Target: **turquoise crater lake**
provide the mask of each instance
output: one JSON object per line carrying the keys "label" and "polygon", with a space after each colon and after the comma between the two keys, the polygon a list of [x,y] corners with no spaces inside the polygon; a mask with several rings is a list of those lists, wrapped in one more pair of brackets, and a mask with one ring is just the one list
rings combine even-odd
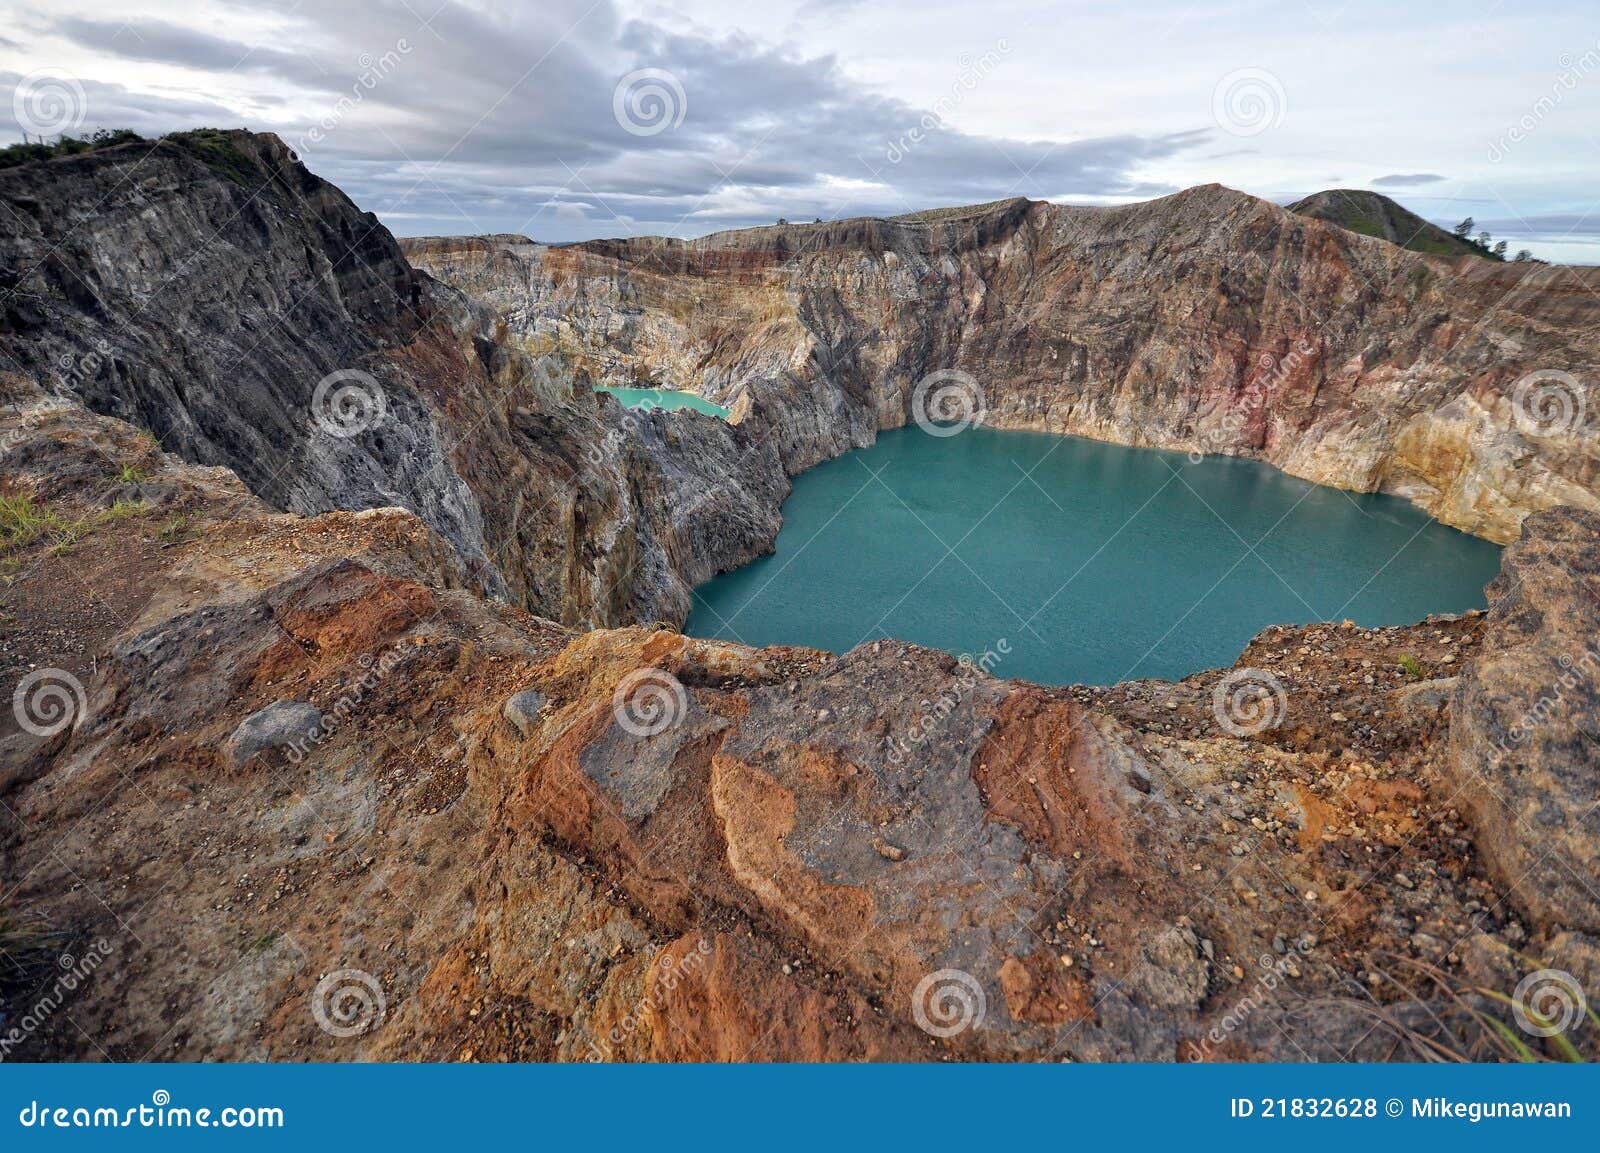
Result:
{"label": "turquoise crater lake", "polygon": [[686,633],[735,640],[754,645],[791,644],[842,652],[873,638],[896,637],[961,655],[1008,650],[991,671],[1048,684],[1103,684],[1150,677],[1171,679],[1232,662],[1264,626],[1350,618],[1365,626],[1416,622],[1429,614],[1483,607],[1483,586],[1498,571],[1499,547],[1439,524],[1401,498],[1345,493],[1297,480],[1259,463],[1121,447],[1070,437],[974,428],[943,438],[912,427],[884,432],[875,445],[821,465],[796,478],[773,554],[699,587]]}
{"label": "turquoise crater lake", "polygon": [[666,411],[676,411],[685,408],[724,419],[729,416],[730,410],[689,392],[673,390],[600,386],[594,391],[607,393],[615,397],[626,407],[632,409],[660,409]]}

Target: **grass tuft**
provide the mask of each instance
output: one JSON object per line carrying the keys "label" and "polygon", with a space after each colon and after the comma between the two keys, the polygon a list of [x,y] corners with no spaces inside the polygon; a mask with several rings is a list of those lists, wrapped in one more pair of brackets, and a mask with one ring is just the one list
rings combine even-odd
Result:
{"label": "grass tuft", "polygon": [[43,538],[50,540],[52,554],[63,555],[92,531],[107,524],[116,523],[144,513],[147,507],[143,501],[117,499],[110,507],[84,517],[67,518],[54,508],[34,501],[31,496],[0,496],[0,553],[21,549]]}
{"label": "grass tuft", "polygon": [[[1421,1011],[1405,1021],[1392,1005],[1381,1004],[1363,987],[1364,1001],[1349,1000],[1344,1003],[1366,1011],[1417,1060],[1431,1062],[1585,1063],[1579,1042],[1592,1048],[1596,1034],[1586,1026],[1600,1027],[1600,1018],[1590,1006],[1585,1019],[1566,1032],[1541,1038],[1525,1034],[1513,1022],[1493,1011],[1498,1005],[1515,1011],[1518,1002],[1500,990],[1463,987],[1440,966],[1412,958],[1394,957],[1394,972],[1374,967],[1384,981],[1402,993],[1400,1003]],[[1543,1024],[1536,1012],[1524,1004],[1521,1009],[1535,1022]],[[1519,954],[1520,959],[1531,966],[1537,963]]]}
{"label": "grass tuft", "polygon": [[40,919],[22,916],[12,907],[0,906],[0,991],[4,990],[9,983],[37,968],[39,959],[48,952],[52,941],[52,936],[47,927]]}
{"label": "grass tuft", "polygon": [[24,547],[47,533],[54,533],[65,529],[66,523],[55,510],[37,504],[29,496],[0,496],[0,544],[10,548]]}
{"label": "grass tuft", "polygon": [[170,518],[165,522],[159,531],[159,537],[165,544],[172,545],[180,543],[189,538],[192,532],[191,519],[188,515],[178,515]]}

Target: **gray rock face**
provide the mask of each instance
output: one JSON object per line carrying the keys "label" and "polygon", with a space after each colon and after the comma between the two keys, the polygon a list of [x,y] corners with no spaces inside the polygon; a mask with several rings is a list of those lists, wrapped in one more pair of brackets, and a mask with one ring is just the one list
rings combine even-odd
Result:
{"label": "gray rock face", "polygon": [[494,238],[433,239],[410,250],[418,264],[492,307],[530,348],[556,346],[603,384],[651,382],[695,391],[732,408],[734,420],[765,429],[791,475],[912,420],[918,383],[937,370],[960,370],[981,393],[985,423],[1190,451],[1256,458],[1320,484],[1402,494],[1449,524],[1506,542],[1529,511],[1564,504],[1600,509],[1600,452],[1582,417],[1600,410],[1600,276],[1595,270],[1424,256],[1213,184],[1141,204],[1097,209],[1018,200],[888,219],[740,230],[689,241],[642,238],[552,248]]}
{"label": "gray rock face", "polygon": [[431,328],[467,322],[471,314],[451,301],[408,266],[390,234],[331,185],[309,173],[275,135],[220,134],[220,153],[178,136],[0,172],[0,200],[10,206],[13,224],[0,239],[0,335],[11,358],[55,392],[77,394],[91,409],[149,429],[165,447],[196,463],[229,466],[256,493],[279,507],[305,514],[403,504],[452,542],[495,592],[503,587],[486,555],[478,501],[453,466],[445,432],[423,392],[427,373],[391,354]]}
{"label": "gray rock face", "polygon": [[145,427],[168,449],[195,463],[227,466],[269,504],[302,514],[392,506],[410,509],[451,543],[481,589],[568,624],[607,625],[654,619],[682,622],[692,585],[770,549],[788,483],[775,448],[758,434],[690,413],[628,415],[610,398],[597,398],[585,368],[554,355],[535,359],[498,342],[495,314],[409,266],[390,233],[333,187],[306,170],[276,136],[233,132],[132,144],[0,172],[0,198],[14,224],[0,235],[0,347],[49,394],[76,396],[95,411]]}
{"label": "gray rock face", "polygon": [[298,744],[308,744],[319,731],[324,719],[321,711],[309,703],[280,699],[244,719],[227,740],[224,749],[235,768],[242,766],[265,749],[290,747]]}
{"label": "gray rock face", "polygon": [[1463,674],[1451,705],[1451,755],[1445,761],[1475,827],[1486,862],[1535,926],[1600,931],[1600,679],[1600,515],[1562,509],[1528,518],[1522,542],[1506,550],[1501,574],[1489,587],[1491,602],[1480,653]]}
{"label": "gray rock face", "polygon": [[[911,217],[749,230],[692,241],[599,242],[553,250],[516,237],[414,242],[411,253],[452,287],[414,270],[389,232],[297,162],[278,138],[234,132],[107,149],[0,172],[0,197],[17,223],[0,238],[0,346],[46,389],[143,426],[191,462],[229,466],[265,501],[299,513],[404,506],[451,542],[478,587],[571,626],[684,620],[694,585],[770,551],[791,476],[909,420],[917,382],[934,370],[961,369],[979,383],[989,424],[1257,457],[1322,483],[1403,493],[1448,522],[1506,540],[1529,510],[1563,502],[1600,508],[1600,450],[1582,428],[1527,430],[1512,396],[1520,374],[1556,363],[1577,382],[1577,411],[1600,411],[1588,394],[1600,325],[1592,272],[1465,259],[1453,267],[1214,186],[1123,209],[1078,209],[1017,200]],[[592,387],[646,381],[694,389],[733,408],[731,423],[688,412],[631,414]]]}
{"label": "gray rock face", "polygon": [[1407,686],[1397,692],[1398,702],[1405,711],[1416,716],[1430,715],[1450,701],[1460,681],[1455,676],[1431,679]]}
{"label": "gray rock face", "polygon": [[522,736],[527,737],[531,736],[538,726],[541,713],[549,699],[546,695],[536,690],[524,690],[509,697],[503,707],[502,712],[505,718],[514,725]]}

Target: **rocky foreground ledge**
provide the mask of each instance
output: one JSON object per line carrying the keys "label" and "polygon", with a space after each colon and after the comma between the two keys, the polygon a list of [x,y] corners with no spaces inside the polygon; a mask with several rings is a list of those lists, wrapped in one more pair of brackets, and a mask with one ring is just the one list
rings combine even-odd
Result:
{"label": "rocky foreground ledge", "polygon": [[[1529,517],[1484,614],[1374,631],[1339,623],[1264,632],[1232,670],[1090,691],[1003,681],[940,653],[886,640],[838,656],[798,649],[753,650],[642,627],[580,633],[479,595],[456,550],[409,511],[275,513],[225,469],[187,466],[124,423],[36,394],[15,397],[3,420],[9,537],[3,661],[18,704],[0,720],[0,872],[7,880],[6,1056],[35,1058],[545,1060],[1091,1059],[1230,1060],[1597,1055],[1595,1024],[1561,999],[1576,985],[1600,990],[1600,835],[1595,674],[1600,517],[1564,510]],[[52,530],[15,528],[22,508]]]}

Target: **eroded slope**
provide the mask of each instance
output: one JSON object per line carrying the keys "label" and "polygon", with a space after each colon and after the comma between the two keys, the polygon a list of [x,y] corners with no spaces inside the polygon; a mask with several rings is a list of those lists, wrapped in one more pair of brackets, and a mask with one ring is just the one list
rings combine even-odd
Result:
{"label": "eroded slope", "polygon": [[[744,648],[645,628],[577,633],[475,594],[454,551],[409,512],[274,514],[225,473],[147,454],[135,512],[100,523],[57,556],[46,539],[19,548],[6,608],[16,622],[37,621],[67,563],[90,596],[137,554],[141,589],[76,669],[85,693],[69,723],[44,736],[5,726],[3,869],[12,901],[54,934],[5,993],[13,1019],[51,985],[55,950],[104,958],[17,1051],[25,1056],[204,1059],[1199,1059],[1496,1056],[1494,1035],[1461,1006],[1509,1017],[1474,988],[1509,993],[1529,971],[1557,966],[1593,987],[1600,965],[1592,932],[1595,763],[1554,742],[1526,742],[1516,764],[1459,751],[1481,720],[1457,710],[1516,651],[1532,673],[1496,683],[1502,709],[1537,707],[1549,645],[1502,586],[1491,614],[1397,630],[1325,626],[1263,633],[1245,659],[1284,684],[1280,724],[1252,732],[1251,703],[1212,704],[1222,672],[1095,692],[998,681],[945,655],[885,640],[843,655]],[[87,475],[108,470],[139,443],[134,430],[76,408],[24,406],[6,422],[7,488],[74,512]],[[1600,521],[1565,512],[1533,518],[1507,563],[1508,580],[1555,546],[1573,563],[1600,555]],[[1537,813],[1463,800],[1463,774],[1501,788],[1532,770],[1546,783]],[[1575,872],[1557,907],[1521,885],[1520,853]],[[60,616],[53,632],[10,631],[14,658],[36,664],[78,619]],[[1600,626],[1594,599],[1550,586],[1541,611]],[[1587,725],[1589,697],[1568,693],[1560,725]],[[1445,680],[1419,681],[1399,669],[1398,653]]]}
{"label": "eroded slope", "polygon": [[1448,523],[1504,543],[1530,511],[1562,504],[1600,508],[1600,468],[1588,422],[1600,349],[1600,283],[1594,270],[1427,257],[1211,184],[1144,204],[1094,209],[1015,200],[958,211],[728,232],[689,242],[646,237],[549,248],[514,237],[406,242],[413,261],[492,307],[524,347],[556,350],[604,384],[654,383],[701,392],[771,438],[794,473],[912,419],[916,385],[934,372],[961,370],[978,383],[988,424],[1079,434],[1121,443],[1250,456],[1321,484],[1400,493]]}

